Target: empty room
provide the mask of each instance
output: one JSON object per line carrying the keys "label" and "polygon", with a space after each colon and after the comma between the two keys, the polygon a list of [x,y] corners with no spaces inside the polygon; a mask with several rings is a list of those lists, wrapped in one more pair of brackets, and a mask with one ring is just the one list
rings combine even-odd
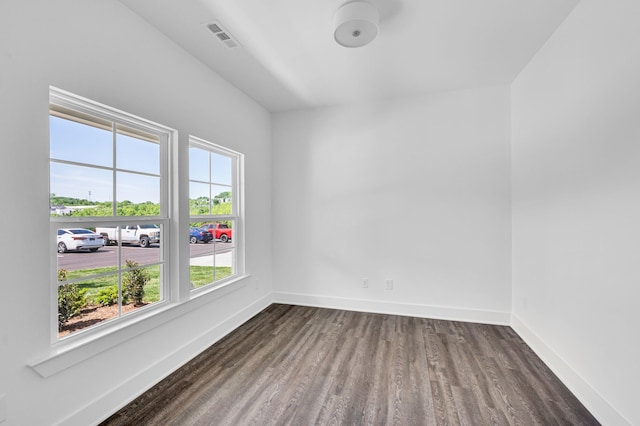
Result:
{"label": "empty room", "polygon": [[389,424],[575,424],[640,425],[640,309],[640,3],[633,0],[235,0],[0,0],[0,168],[5,229],[0,306],[0,425]]}

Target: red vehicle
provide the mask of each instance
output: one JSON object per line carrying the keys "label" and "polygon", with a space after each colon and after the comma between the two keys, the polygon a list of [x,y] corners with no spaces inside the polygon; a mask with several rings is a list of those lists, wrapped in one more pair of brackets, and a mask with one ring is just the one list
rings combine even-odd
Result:
{"label": "red vehicle", "polygon": [[221,223],[214,223],[212,224],[206,224],[201,227],[201,229],[206,229],[212,236],[215,240],[219,240],[224,243],[232,239],[232,229],[225,224]]}

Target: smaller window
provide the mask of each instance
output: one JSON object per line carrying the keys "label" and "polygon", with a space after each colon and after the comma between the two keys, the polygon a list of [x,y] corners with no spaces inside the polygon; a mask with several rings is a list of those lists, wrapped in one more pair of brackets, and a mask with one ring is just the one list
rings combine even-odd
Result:
{"label": "smaller window", "polygon": [[239,240],[240,242],[241,222],[239,184],[241,173],[241,154],[191,136],[189,154],[189,176],[190,244],[190,278],[192,290],[196,290],[221,283],[239,274]]}

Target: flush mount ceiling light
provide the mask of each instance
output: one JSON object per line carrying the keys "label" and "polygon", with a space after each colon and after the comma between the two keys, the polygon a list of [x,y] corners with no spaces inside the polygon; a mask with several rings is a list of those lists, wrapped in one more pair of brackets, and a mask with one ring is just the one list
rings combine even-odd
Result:
{"label": "flush mount ceiling light", "polygon": [[376,36],[378,32],[379,11],[369,3],[362,1],[355,1],[344,4],[334,13],[334,37],[337,43],[345,47],[361,47],[371,42]]}

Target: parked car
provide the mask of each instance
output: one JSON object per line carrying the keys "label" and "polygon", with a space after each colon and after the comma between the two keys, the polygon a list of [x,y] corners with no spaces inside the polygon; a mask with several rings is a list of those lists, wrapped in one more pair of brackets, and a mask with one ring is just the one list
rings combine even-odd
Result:
{"label": "parked car", "polygon": [[190,227],[190,243],[195,244],[199,242],[207,243],[213,239],[212,235],[205,229],[193,227]]}
{"label": "parked car", "polygon": [[148,248],[152,244],[160,244],[160,227],[155,224],[142,224],[140,225],[126,225],[121,227],[120,232],[119,233],[115,227],[97,227],[95,232],[102,236],[106,245],[114,244],[118,244],[120,237],[122,244],[136,244],[144,248]]}
{"label": "parked car", "polygon": [[206,224],[201,227],[203,229],[207,229],[212,236],[215,240],[219,240],[224,243],[232,239],[232,229],[227,226],[226,224],[222,223],[214,223],[210,224]]}
{"label": "parked car", "polygon": [[100,248],[104,246],[104,240],[102,236],[88,229],[80,228],[72,228],[68,229],[58,229],[57,234],[57,251],[60,253],[64,253],[71,250],[88,250],[92,252],[96,252]]}

